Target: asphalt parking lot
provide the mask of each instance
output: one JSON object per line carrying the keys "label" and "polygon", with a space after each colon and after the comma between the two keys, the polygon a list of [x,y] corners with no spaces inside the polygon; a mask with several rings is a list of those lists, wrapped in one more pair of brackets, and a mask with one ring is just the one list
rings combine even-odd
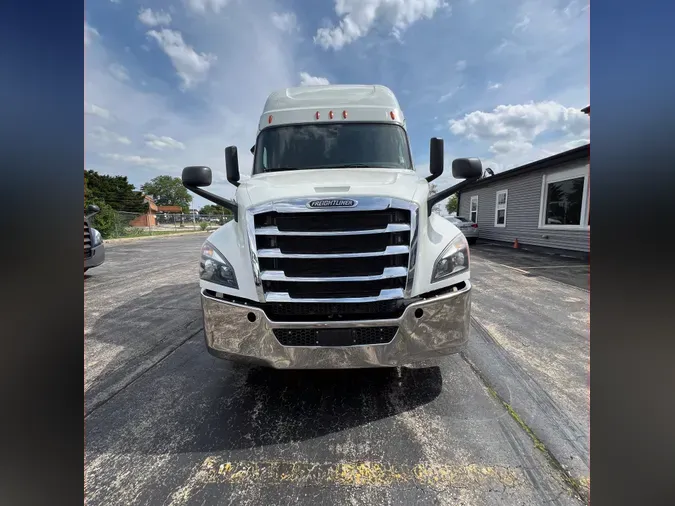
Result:
{"label": "asphalt parking lot", "polygon": [[589,303],[587,291],[563,280],[524,274],[519,253],[472,247],[473,319],[468,352],[446,358],[440,367],[385,370],[275,371],[234,365],[211,356],[205,351],[197,279],[198,248],[207,235],[199,235],[148,239],[108,245],[105,264],[85,274],[85,415],[86,437],[85,488],[87,504],[439,504],[583,504],[588,494],[588,416]]}

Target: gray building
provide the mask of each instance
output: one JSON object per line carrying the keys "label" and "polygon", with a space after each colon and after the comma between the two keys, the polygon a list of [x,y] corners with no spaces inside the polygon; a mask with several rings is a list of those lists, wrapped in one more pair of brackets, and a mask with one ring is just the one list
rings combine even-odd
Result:
{"label": "gray building", "polygon": [[516,239],[521,246],[579,253],[583,255],[590,251],[590,181],[589,176],[590,154],[590,143],[580,147],[500,173],[482,178],[464,185],[458,192],[458,215],[469,219],[478,224],[479,239],[513,244]]}

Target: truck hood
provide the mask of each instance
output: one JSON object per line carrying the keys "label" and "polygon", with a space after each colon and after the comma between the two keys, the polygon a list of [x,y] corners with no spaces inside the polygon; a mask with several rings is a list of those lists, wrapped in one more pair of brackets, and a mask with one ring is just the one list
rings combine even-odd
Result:
{"label": "truck hood", "polygon": [[319,169],[276,172],[257,175],[242,183],[239,190],[245,192],[248,198],[247,207],[265,202],[292,198],[311,197],[382,196],[414,201],[417,192],[417,198],[425,198],[429,188],[426,180],[413,171],[401,169],[354,168],[356,169]]}

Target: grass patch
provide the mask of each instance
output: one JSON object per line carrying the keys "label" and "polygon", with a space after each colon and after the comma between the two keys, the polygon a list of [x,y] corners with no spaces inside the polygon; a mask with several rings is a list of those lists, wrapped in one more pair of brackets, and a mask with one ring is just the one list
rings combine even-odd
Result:
{"label": "grass patch", "polygon": [[537,449],[542,452],[551,465],[561,473],[562,479],[579,495],[587,504],[588,500],[588,491],[590,487],[590,478],[583,477],[578,479],[574,478],[567,472],[539,438],[536,435],[532,429],[527,425],[513,408],[506,402],[499,397],[497,393],[492,387],[485,383],[486,388],[492,397],[502,404],[509,414],[526,433],[530,438]]}

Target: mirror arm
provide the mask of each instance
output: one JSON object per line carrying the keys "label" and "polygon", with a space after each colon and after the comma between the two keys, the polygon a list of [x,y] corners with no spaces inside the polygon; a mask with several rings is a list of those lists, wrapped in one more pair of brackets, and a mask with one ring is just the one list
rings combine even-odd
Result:
{"label": "mirror arm", "polygon": [[230,210],[233,214],[233,218],[236,223],[238,220],[238,205],[231,201],[218,196],[214,194],[204,190],[198,187],[187,185],[183,185],[188,189],[198,195],[225,208]]}
{"label": "mirror arm", "polygon": [[443,174],[432,174],[424,178],[428,181],[426,182],[431,182],[441,176]]}
{"label": "mirror arm", "polygon": [[427,211],[429,217],[431,215],[433,206],[443,200],[444,200],[460,190],[469,184],[477,180],[480,176],[468,179],[466,179],[451,187],[441,191],[432,196],[428,198],[427,205]]}

